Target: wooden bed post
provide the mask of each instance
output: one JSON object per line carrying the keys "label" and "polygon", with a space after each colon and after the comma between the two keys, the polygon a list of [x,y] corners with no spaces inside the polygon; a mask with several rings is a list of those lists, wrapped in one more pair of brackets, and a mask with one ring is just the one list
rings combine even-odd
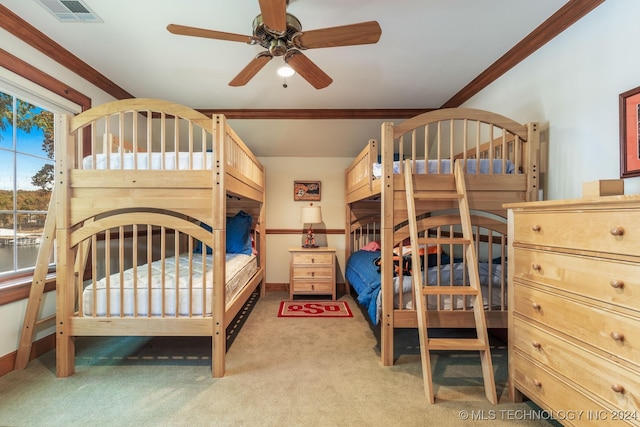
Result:
{"label": "wooden bed post", "polygon": [[[266,203],[265,194],[263,191],[259,217],[260,222],[259,233],[260,231],[259,238],[260,238],[259,247],[260,251],[258,255],[259,257],[260,266],[262,269],[262,280],[260,285],[260,296],[262,297],[266,296]],[[263,171],[263,176],[266,176],[266,167]],[[261,184],[266,187],[266,181]]]}
{"label": "wooden bed post", "polygon": [[540,140],[539,123],[527,123],[528,134],[527,141],[525,145],[526,149],[527,171],[527,201],[535,201],[539,199],[540,181],[540,165]]}
{"label": "wooden bed post", "polygon": [[[349,183],[347,179],[348,168],[345,171],[345,257],[345,261],[349,259],[350,256],[353,252],[353,239],[351,233],[352,232],[351,227],[352,214],[351,213],[351,205],[348,200],[348,191]],[[345,276],[345,295],[350,295],[350,286]]]}
{"label": "wooden bed post", "polygon": [[381,361],[384,366],[393,366],[394,328],[394,320],[393,315],[394,311],[393,294],[393,238],[394,232],[393,203],[394,193],[393,182],[394,178],[393,167],[394,130],[392,122],[384,122],[381,129],[382,143],[383,150],[382,155],[382,163],[383,167],[381,181],[382,188],[381,195],[382,212],[381,223],[381,233],[382,263],[381,270],[382,292],[382,316],[379,320],[381,327]]}
{"label": "wooden bed post", "polygon": [[211,211],[212,216],[213,250],[213,263],[215,267],[213,281],[213,302],[212,312],[213,320],[212,343],[212,376],[218,378],[223,377],[225,372],[226,339],[225,320],[225,283],[226,273],[225,269],[226,239],[225,230],[226,226],[225,155],[226,122],[224,115],[213,115],[212,120],[212,133],[216,139],[214,144],[215,154],[214,164],[212,170],[214,183]]}
{"label": "wooden bed post", "polygon": [[56,353],[56,376],[61,377],[67,377],[73,374],[75,369],[75,347],[69,320],[74,316],[75,306],[74,292],[68,290],[75,285],[73,251],[70,247],[70,219],[66,201],[70,197],[69,180],[69,162],[73,161],[72,155],[75,142],[75,136],[69,133],[69,115],[57,115],[55,130],[56,136],[55,140],[62,143],[56,144],[54,184],[55,188],[57,261],[56,282]]}

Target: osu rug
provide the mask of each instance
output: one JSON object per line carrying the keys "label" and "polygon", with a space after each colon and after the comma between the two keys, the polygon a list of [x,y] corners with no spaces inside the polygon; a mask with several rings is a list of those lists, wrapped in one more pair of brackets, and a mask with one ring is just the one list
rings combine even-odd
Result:
{"label": "osu rug", "polygon": [[297,301],[281,301],[278,313],[278,317],[353,317],[352,313],[347,302],[338,300],[334,301],[323,301],[319,300],[311,301],[295,300]]}

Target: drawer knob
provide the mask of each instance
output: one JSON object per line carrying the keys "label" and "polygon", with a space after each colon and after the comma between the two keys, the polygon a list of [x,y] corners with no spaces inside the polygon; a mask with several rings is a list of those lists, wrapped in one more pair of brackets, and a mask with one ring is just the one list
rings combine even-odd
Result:
{"label": "drawer knob", "polygon": [[624,287],[624,282],[620,280],[616,280],[614,279],[612,280],[611,280],[610,284],[612,288],[621,289]]}
{"label": "drawer knob", "polygon": [[623,385],[617,384],[612,384],[611,387],[614,392],[619,393],[624,393],[625,390]]}
{"label": "drawer knob", "polygon": [[541,226],[536,224],[531,227],[532,231],[537,232],[539,232],[541,230]]}
{"label": "drawer knob", "polygon": [[311,277],[315,277],[315,272],[311,272]]}
{"label": "drawer knob", "polygon": [[311,263],[315,263],[315,259],[313,258],[311,258]]}
{"label": "drawer knob", "polygon": [[620,333],[616,331],[612,331],[610,334],[611,338],[616,341],[624,341],[624,334]]}
{"label": "drawer knob", "polygon": [[620,236],[624,235],[624,228],[620,227],[614,227],[610,229],[610,234],[614,236]]}
{"label": "drawer knob", "polygon": [[539,304],[535,302],[532,303],[532,308],[537,311],[540,310],[541,307],[540,304]]}
{"label": "drawer knob", "polygon": [[531,267],[532,269],[536,271],[540,271],[541,269],[541,265],[539,264],[533,263]]}
{"label": "drawer knob", "polygon": [[534,379],[533,382],[534,386],[538,387],[538,388],[542,386],[542,384],[538,379]]}
{"label": "drawer knob", "polygon": [[542,345],[540,342],[534,340],[533,342],[532,340],[532,346],[537,349],[541,349]]}

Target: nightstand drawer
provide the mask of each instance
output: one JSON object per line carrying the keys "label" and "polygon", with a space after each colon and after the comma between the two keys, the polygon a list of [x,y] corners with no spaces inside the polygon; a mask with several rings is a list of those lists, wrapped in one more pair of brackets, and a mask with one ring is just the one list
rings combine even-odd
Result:
{"label": "nightstand drawer", "polygon": [[310,264],[317,264],[332,265],[335,254],[333,253],[325,253],[311,252],[307,253],[303,252],[296,252],[298,253],[293,253],[292,260],[293,265]]}
{"label": "nightstand drawer", "polygon": [[621,210],[617,211],[598,210],[581,212],[578,224],[575,212],[553,212],[521,213],[515,217],[514,223],[516,242],[546,246],[585,250],[615,254],[640,255],[640,223],[634,220],[638,215],[638,210]]}
{"label": "nightstand drawer", "polygon": [[304,279],[331,279],[333,275],[333,269],[331,266],[325,267],[303,267],[293,266],[293,277],[295,280]]}
{"label": "nightstand drawer", "polygon": [[319,247],[317,248],[303,248],[305,249],[293,248],[289,249],[291,254],[290,261],[289,292],[291,300],[295,294],[310,295],[330,295],[333,301],[336,299],[336,263],[335,248]]}
{"label": "nightstand drawer", "polygon": [[593,298],[602,302],[631,309],[640,311],[640,264],[635,263],[598,259],[590,257],[564,254],[553,252],[515,248],[514,253],[515,263],[510,264],[514,269],[514,277],[534,282],[575,293],[581,296]]}
{"label": "nightstand drawer", "polygon": [[301,293],[305,292],[314,293],[323,293],[330,294],[333,292],[334,286],[333,282],[329,281],[324,282],[316,281],[299,281],[297,280],[293,282],[293,291],[296,293]]}

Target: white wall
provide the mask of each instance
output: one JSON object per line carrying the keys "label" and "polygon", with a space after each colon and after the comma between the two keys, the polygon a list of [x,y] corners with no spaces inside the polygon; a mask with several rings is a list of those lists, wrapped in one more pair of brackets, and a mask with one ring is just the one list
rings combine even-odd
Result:
{"label": "white wall", "polygon": [[[304,226],[300,222],[300,208],[310,202],[293,201],[293,181],[298,180],[321,180],[321,200],[313,204],[321,206],[323,224],[317,228],[332,229],[345,229],[345,216],[344,171],[353,158],[316,158],[308,157],[302,158],[264,157],[259,159],[266,168],[266,223],[268,229],[298,229],[302,232]],[[267,234],[267,283],[289,283],[289,248],[301,246],[303,234],[296,235],[284,234]],[[344,234],[331,234],[327,235],[317,234],[317,244],[335,248],[337,256],[338,282],[344,282],[344,260],[345,238]]]}
{"label": "white wall", "polygon": [[[640,86],[640,57],[637,45],[639,33],[637,20],[640,15],[640,2],[636,0],[616,0],[605,2],[468,102],[463,106],[495,111],[521,122],[538,121],[549,129],[548,162],[545,199],[578,198],[582,196],[582,183],[588,181],[620,178],[619,121],[618,95],[628,90]],[[625,194],[640,193],[640,178],[625,179]]]}

